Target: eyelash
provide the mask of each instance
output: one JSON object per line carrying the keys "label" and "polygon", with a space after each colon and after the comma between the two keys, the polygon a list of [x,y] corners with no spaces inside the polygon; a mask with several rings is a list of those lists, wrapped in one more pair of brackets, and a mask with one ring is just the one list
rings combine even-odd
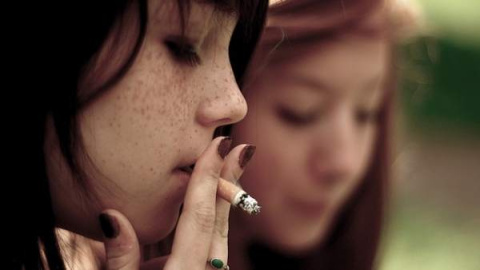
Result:
{"label": "eyelash", "polygon": [[360,110],[356,112],[355,117],[356,122],[361,125],[370,124],[375,124],[378,122],[379,118],[379,113],[376,111]]}
{"label": "eyelash", "polygon": [[316,114],[301,115],[284,108],[279,108],[278,110],[278,114],[282,120],[289,124],[293,126],[306,126],[316,121]]}
{"label": "eyelash", "polygon": [[[318,116],[315,114],[309,114],[301,115],[303,114],[298,114],[288,109],[282,108],[278,108],[278,114],[282,120],[289,124],[293,126],[307,126],[313,123],[317,120]],[[379,113],[376,111],[360,110],[355,113],[355,120],[359,125],[374,124],[378,123],[379,117]]]}
{"label": "eyelash", "polygon": [[197,52],[196,52],[194,47],[184,42],[172,41],[166,41],[165,43],[167,47],[175,58],[179,61],[183,63],[187,64],[193,67],[197,66],[201,64],[201,60]]}

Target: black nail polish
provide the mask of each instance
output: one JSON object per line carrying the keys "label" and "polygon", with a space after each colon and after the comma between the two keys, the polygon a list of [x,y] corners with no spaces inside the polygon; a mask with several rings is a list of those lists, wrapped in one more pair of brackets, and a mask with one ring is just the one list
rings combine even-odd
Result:
{"label": "black nail polish", "polygon": [[243,169],[247,164],[253,156],[255,152],[256,148],[256,146],[252,145],[246,145],[242,150],[239,157],[239,166]]}
{"label": "black nail polish", "polygon": [[103,233],[106,238],[112,239],[117,237],[119,233],[119,226],[117,221],[113,216],[103,213],[99,215],[99,220],[101,228]]}
{"label": "black nail polish", "polygon": [[218,152],[221,158],[224,159],[227,154],[229,153],[232,141],[233,140],[229,137],[225,137],[219,144],[218,148]]}

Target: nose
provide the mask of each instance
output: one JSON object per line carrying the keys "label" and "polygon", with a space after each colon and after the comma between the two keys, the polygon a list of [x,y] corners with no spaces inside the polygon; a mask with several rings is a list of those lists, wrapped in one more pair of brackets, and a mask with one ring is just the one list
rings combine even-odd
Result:
{"label": "nose", "polygon": [[230,64],[228,62],[228,67],[222,69],[212,70],[213,75],[211,77],[209,84],[206,86],[205,95],[200,103],[196,112],[196,120],[202,125],[208,127],[216,127],[235,123],[243,119],[247,112],[247,104],[235,80]]}
{"label": "nose", "polygon": [[316,177],[329,182],[332,182],[351,177],[355,173],[360,161],[360,148],[356,139],[355,123],[347,110],[332,113],[325,121],[322,127],[319,128],[313,139],[312,155],[310,161],[312,172]]}

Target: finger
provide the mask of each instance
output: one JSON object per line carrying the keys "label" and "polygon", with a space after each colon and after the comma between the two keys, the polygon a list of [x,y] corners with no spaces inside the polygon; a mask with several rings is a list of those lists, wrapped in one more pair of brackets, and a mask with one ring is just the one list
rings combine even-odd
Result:
{"label": "finger", "polygon": [[243,173],[244,170],[249,161],[251,160],[255,152],[256,148],[255,145],[243,144],[236,147],[229,153],[225,159],[225,162],[221,173],[221,177],[234,183],[237,183]]}
{"label": "finger", "polygon": [[215,222],[216,200],[216,194],[220,173],[224,163],[224,159],[230,148],[231,138],[221,137],[213,140],[212,142],[197,161],[188,186],[186,193],[183,209],[177,226],[171,255],[165,267],[167,269],[205,269],[206,262],[210,246]]}
{"label": "finger", "polygon": [[118,211],[109,209],[103,212],[99,217],[100,223],[104,236],[104,243],[106,252],[107,266],[108,270],[139,270],[140,255],[140,251],[137,237],[133,228],[127,218]]}
{"label": "finger", "polygon": [[[216,216],[215,225],[210,252],[210,258],[216,258],[221,259],[224,263],[228,263],[228,223],[231,204],[223,199],[219,199],[216,203]],[[221,174],[222,178],[237,184],[238,179],[240,178],[247,163],[252,157],[255,151],[255,146],[244,144],[236,147],[230,152],[226,158]]]}

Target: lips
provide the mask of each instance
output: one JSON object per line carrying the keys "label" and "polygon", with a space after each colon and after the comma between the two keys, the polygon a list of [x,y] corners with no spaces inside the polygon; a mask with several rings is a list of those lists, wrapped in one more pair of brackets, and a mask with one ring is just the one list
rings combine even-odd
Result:
{"label": "lips", "polygon": [[192,174],[193,171],[195,167],[195,163],[192,164],[187,166],[179,167],[178,170],[182,171],[188,174]]}

